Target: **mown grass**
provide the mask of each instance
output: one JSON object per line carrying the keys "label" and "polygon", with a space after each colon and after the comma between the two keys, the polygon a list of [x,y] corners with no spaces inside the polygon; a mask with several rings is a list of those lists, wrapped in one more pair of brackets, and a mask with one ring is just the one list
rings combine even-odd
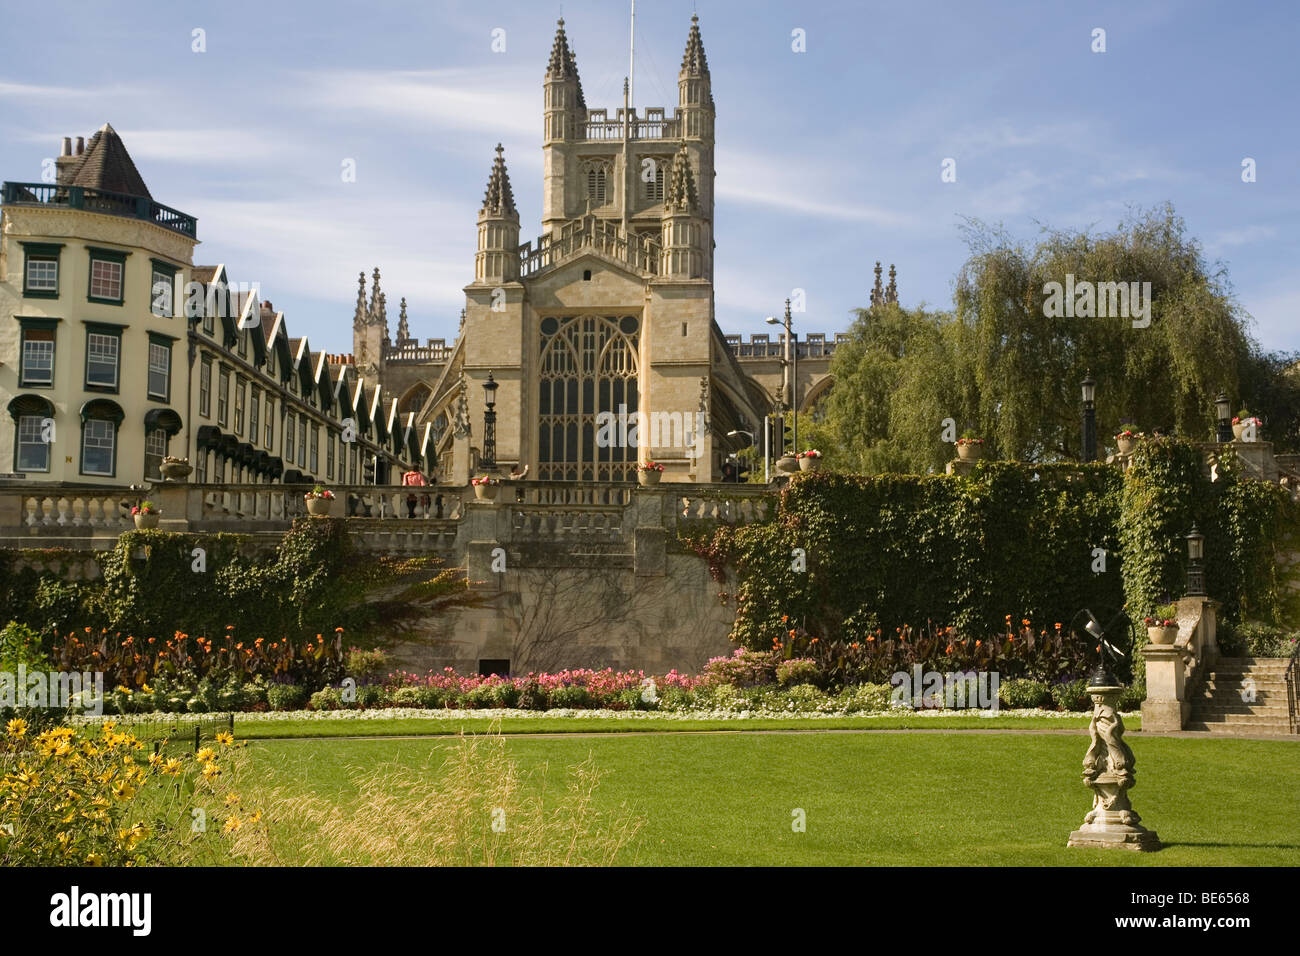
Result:
{"label": "mown grass", "polygon": [[[1133,805],[1167,845],[1159,853],[1066,849],[1065,842],[1091,805],[1091,793],[1080,783],[1084,742],[1071,734],[832,734],[618,735],[578,739],[520,736],[506,738],[507,752],[524,773],[547,764],[551,778],[591,756],[603,775],[593,797],[596,808],[611,813],[624,803],[645,823],[617,862],[646,865],[1100,865],[1141,866],[1300,865],[1300,743],[1222,739],[1132,738],[1138,769]],[[451,740],[263,740],[250,745],[257,775],[284,800],[300,793],[347,806],[358,797],[357,781],[369,768],[437,766],[455,744]],[[791,829],[796,809],[805,813],[806,833]],[[305,827],[299,838],[308,846],[313,836]]]}
{"label": "mown grass", "polygon": [[[1063,718],[948,716],[939,717],[893,716],[805,719],[791,718],[674,720],[662,718],[585,718],[569,717],[503,718],[499,720],[501,734],[630,733],[701,731],[844,730],[954,729],[969,730],[1086,730],[1090,716],[1082,714]],[[235,731],[240,739],[316,737],[454,735],[458,733],[486,733],[494,720],[468,712],[437,719],[408,718],[398,719],[296,719],[236,722]],[[1124,718],[1127,731],[1140,730],[1140,717]]]}

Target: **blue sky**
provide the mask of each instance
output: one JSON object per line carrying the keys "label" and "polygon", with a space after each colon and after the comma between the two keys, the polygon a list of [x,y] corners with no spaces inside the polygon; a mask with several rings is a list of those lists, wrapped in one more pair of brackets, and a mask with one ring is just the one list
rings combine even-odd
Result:
{"label": "blue sky", "polygon": [[[875,260],[897,263],[902,303],[947,307],[966,250],[956,226],[972,215],[1031,239],[1039,226],[1112,230],[1128,208],[1172,201],[1210,260],[1222,260],[1263,344],[1300,350],[1300,5],[1293,2],[923,2],[889,3],[642,0],[637,9],[636,106],[672,106],[691,12],[698,10],[717,106],[716,300],[718,322],[726,332],[756,333],[796,287],[806,291],[807,312],[796,317],[798,331],[841,331],[868,295]],[[262,292],[316,348],[349,352],[357,272],[380,266],[395,329],[398,297],[407,296],[414,335],[452,339],[473,266],[475,219],[497,141],[503,142],[526,240],[540,232],[542,80],[561,4],[529,2],[136,2],[107,19],[94,4],[52,1],[9,43],[0,68],[0,178],[35,182],[63,136],[87,135],[107,121],[122,135],[155,198],[199,218],[198,263],[226,262],[233,280],[261,283]],[[563,13],[590,107],[618,106],[627,65],[628,3],[611,0],[564,0]],[[941,162],[956,159],[957,182],[941,183]],[[1256,160],[1257,182],[1240,180],[1245,156]],[[1092,31],[1106,30],[1106,53],[1092,53]],[[194,28],[205,30],[207,52],[191,52]],[[342,182],[343,160],[356,160],[356,183]],[[495,28],[505,29],[506,52],[491,52]],[[794,29],[806,34],[806,52],[792,52]]]}

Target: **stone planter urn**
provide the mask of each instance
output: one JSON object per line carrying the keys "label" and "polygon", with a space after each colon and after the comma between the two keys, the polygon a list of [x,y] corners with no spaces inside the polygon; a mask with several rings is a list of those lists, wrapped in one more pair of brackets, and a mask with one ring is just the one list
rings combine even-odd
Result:
{"label": "stone planter urn", "polygon": [[334,500],[317,497],[308,497],[304,499],[307,511],[310,516],[317,517],[329,517]]}
{"label": "stone planter urn", "polygon": [[475,484],[473,486],[476,499],[482,501],[495,501],[500,488],[500,484]]}
{"label": "stone planter urn", "polygon": [[158,512],[142,513],[133,515],[134,523],[137,530],[149,530],[158,528],[160,517]]}
{"label": "stone planter urn", "polygon": [[656,485],[660,482],[663,473],[658,470],[650,470],[638,469],[637,476],[638,483],[643,486],[652,485]]}
{"label": "stone planter urn", "polygon": [[779,473],[788,475],[800,470],[798,460],[792,455],[785,455],[778,459],[775,465],[776,471]]}
{"label": "stone planter urn", "polygon": [[192,466],[185,462],[163,462],[160,466],[160,473],[165,480],[172,481],[181,481],[188,477],[192,472]]}
{"label": "stone planter urn", "polygon": [[981,459],[983,454],[983,444],[971,443],[963,443],[956,446],[958,458],[964,461],[977,461]]}
{"label": "stone planter urn", "polygon": [[1147,632],[1149,641],[1153,644],[1166,646],[1175,644],[1179,629],[1176,625],[1167,627],[1161,626],[1147,626]]}
{"label": "stone planter urn", "polygon": [[1136,446],[1136,439],[1131,437],[1117,437],[1116,440],[1119,454],[1124,455],[1131,455]]}
{"label": "stone planter urn", "polygon": [[815,457],[805,456],[797,459],[800,470],[806,472],[819,470],[821,466],[821,457]]}

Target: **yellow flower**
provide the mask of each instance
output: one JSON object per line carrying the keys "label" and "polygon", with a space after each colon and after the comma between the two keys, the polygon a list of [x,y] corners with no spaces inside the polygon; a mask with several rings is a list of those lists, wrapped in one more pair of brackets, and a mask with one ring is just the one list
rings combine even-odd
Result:
{"label": "yellow flower", "polygon": [[254,823],[259,822],[262,815],[260,810],[253,812],[249,819],[249,822]]}
{"label": "yellow flower", "polygon": [[180,760],[176,758],[169,758],[161,769],[163,773],[173,777],[180,775],[183,769],[183,766]]}
{"label": "yellow flower", "polygon": [[210,748],[205,747],[197,752],[195,756],[195,760],[200,763],[212,761],[216,756],[215,751]]}
{"label": "yellow flower", "polygon": [[216,741],[223,746],[230,746],[234,741],[233,734],[224,731],[216,733]]}
{"label": "yellow flower", "polygon": [[16,737],[21,737],[25,735],[28,729],[28,725],[26,721],[20,718],[10,719],[6,726],[7,733]]}
{"label": "yellow flower", "polygon": [[220,775],[221,771],[215,762],[208,762],[203,766],[202,771],[203,776],[207,779],[210,780]]}
{"label": "yellow flower", "polygon": [[124,800],[132,798],[136,794],[136,789],[128,781],[120,781],[113,785],[112,792],[114,797],[119,800]]}
{"label": "yellow flower", "polygon": [[156,767],[164,761],[164,758],[159,753],[155,752],[149,756],[148,761],[151,767]]}
{"label": "yellow flower", "polygon": [[104,866],[104,859],[101,853],[93,852],[87,855],[86,861],[87,865],[98,867]]}
{"label": "yellow flower", "polygon": [[242,824],[242,822],[238,817],[232,816],[225,821],[222,829],[224,833],[229,833],[238,830]]}
{"label": "yellow flower", "polygon": [[241,799],[239,795],[234,793],[231,793],[226,796],[225,800],[226,806],[237,804]]}

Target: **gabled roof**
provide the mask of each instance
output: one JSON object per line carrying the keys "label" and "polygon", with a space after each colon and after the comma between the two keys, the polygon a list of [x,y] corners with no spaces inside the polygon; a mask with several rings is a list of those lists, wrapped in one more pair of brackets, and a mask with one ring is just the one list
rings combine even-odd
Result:
{"label": "gabled roof", "polygon": [[67,184],[105,191],[120,193],[138,197],[152,198],[149,191],[117,132],[107,123],[91,137],[81,158]]}

